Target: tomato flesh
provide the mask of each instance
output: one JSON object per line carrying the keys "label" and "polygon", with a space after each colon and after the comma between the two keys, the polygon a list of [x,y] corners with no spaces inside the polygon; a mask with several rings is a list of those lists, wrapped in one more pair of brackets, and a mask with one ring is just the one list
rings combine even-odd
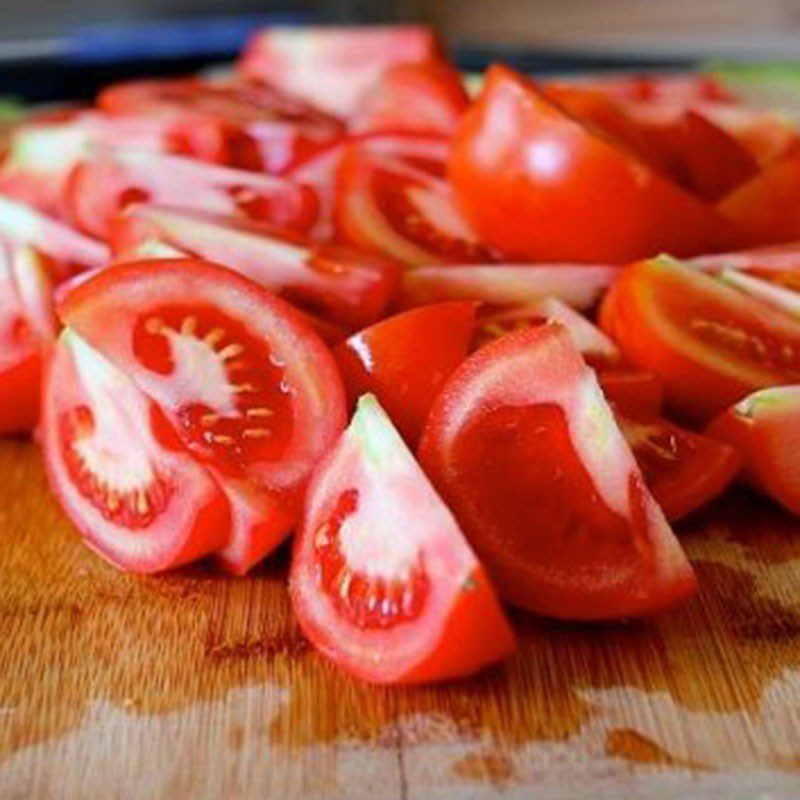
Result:
{"label": "tomato flesh", "polygon": [[486,575],[453,519],[373,396],[363,395],[350,426],[317,470],[307,496],[303,524],[295,542],[289,590],[301,627],[314,644],[337,664],[360,678],[379,683],[417,683],[467,675],[513,652],[515,639]]}

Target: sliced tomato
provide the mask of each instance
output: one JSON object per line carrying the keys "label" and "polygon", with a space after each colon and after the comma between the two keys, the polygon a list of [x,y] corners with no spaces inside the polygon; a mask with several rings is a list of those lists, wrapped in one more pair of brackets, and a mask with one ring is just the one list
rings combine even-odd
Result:
{"label": "sliced tomato", "polygon": [[606,398],[611,405],[622,412],[637,417],[641,416],[647,418],[660,415],[663,404],[664,387],[661,378],[653,372],[636,369],[628,365],[619,368],[611,367],[597,371],[598,381]]}
{"label": "sliced tomato", "polygon": [[354,335],[338,346],[334,352],[341,368],[351,402],[366,393],[374,394],[407,442],[413,446],[419,438],[430,408],[444,381],[466,357],[475,322],[475,304],[470,302],[449,302],[425,306],[390,317]]}
{"label": "sliced tomato", "polygon": [[561,326],[544,325],[508,335],[474,353],[449,379],[434,404],[419,448],[420,462],[451,509],[506,600],[548,616],[579,619],[600,619],[650,614],[668,607],[692,594],[697,585],[692,570],[663,515],[644,484],[643,478],[593,375]]}
{"label": "sliced tomato", "polygon": [[350,128],[356,131],[415,131],[451,135],[469,103],[459,72],[443,60],[432,60],[419,63],[396,65],[387,69],[377,82],[368,92],[351,121]]}
{"label": "sliced tomato", "polygon": [[398,159],[369,153],[361,148],[351,148],[343,157],[338,169],[334,210],[336,232],[343,240],[368,250],[386,255],[410,267],[443,263],[476,262],[491,260],[491,253],[482,243],[458,210],[447,182]]}
{"label": "sliced tomato", "polygon": [[296,539],[290,579],[290,595],[301,627],[312,642],[337,665],[360,678],[374,683],[417,683],[443,680],[470,674],[513,653],[516,640],[484,570],[464,538],[452,514],[442,502],[374,397],[364,396],[348,429],[316,472],[308,493],[302,527]]}
{"label": "sliced tomato", "polygon": [[29,433],[37,425],[39,416],[42,369],[55,339],[57,326],[52,305],[52,280],[47,260],[30,247],[9,245],[0,239],[0,434]]}
{"label": "sliced tomato", "polygon": [[277,177],[207,164],[189,158],[132,150],[108,149],[94,154],[91,158],[78,163],[72,172],[65,188],[65,195],[69,217],[83,231],[97,238],[104,239],[108,237],[112,220],[131,203],[151,202],[271,222],[278,226],[302,231],[308,229],[316,219],[316,196],[312,189]]}
{"label": "sliced tomato", "polygon": [[483,240],[511,259],[623,262],[664,251],[679,255],[691,255],[718,250],[731,240],[735,232],[714,208],[690,195],[606,136],[597,135],[545,98],[530,81],[503,66],[491,67],[479,99],[465,115],[454,139],[449,172],[460,206]]}
{"label": "sliced tomato", "polygon": [[[191,454],[210,469],[234,505],[234,517],[248,520],[249,530],[234,533],[238,552],[249,551],[251,559],[263,557],[283,539],[296,518],[310,472],[344,427],[346,408],[345,395],[334,359],[313,330],[290,306],[247,279],[227,269],[197,260],[176,259],[118,265],[76,285],[58,304],[61,319],[126,374],[149,397],[155,400]],[[278,523],[253,513],[252,492],[281,513]],[[242,547],[241,539],[261,537],[254,548]]]}
{"label": "sliced tomato", "polygon": [[495,306],[511,306],[523,304],[538,296],[553,296],[576,308],[589,308],[595,304],[604,290],[610,286],[619,271],[617,267],[598,265],[568,264],[492,264],[488,265],[441,266],[423,267],[404,273],[399,303],[406,307],[447,300],[476,300]]}
{"label": "sliced tomato", "polygon": [[48,257],[50,268],[54,278],[59,280],[89,268],[98,268],[106,265],[109,257],[108,248],[103,244],[88,237],[27,205],[0,196],[0,236],[14,244],[32,247],[40,253]]}
{"label": "sliced tomato", "polygon": [[131,208],[115,225],[112,237],[112,250],[123,260],[131,251],[142,252],[142,247],[155,255],[169,254],[175,249],[224,265],[304,308],[351,329],[370,324],[380,318],[396,292],[399,280],[399,267],[387,259],[339,245],[310,242],[303,238],[264,224],[172,208],[144,205]]}
{"label": "sliced tomato", "polygon": [[237,64],[238,72],[248,78],[263,79],[291,94],[303,98],[332,113],[348,117],[357,110],[364,96],[388,68],[398,64],[416,63],[439,57],[440,48],[433,31],[422,26],[406,25],[402,26],[374,26],[295,28],[268,27],[253,35]]}
{"label": "sliced tomato", "polygon": [[631,265],[624,269],[604,299],[600,312],[601,327],[615,340],[629,361],[641,368],[655,372],[664,380],[666,405],[684,418],[694,421],[706,421],[756,389],[800,381],[800,325],[786,315],[776,314],[762,303],[711,277],[668,258],[664,257]]}
{"label": "sliced tomato", "polygon": [[748,396],[713,420],[706,431],[707,435],[734,446],[744,457],[744,477],[753,485],[773,498],[793,514],[800,514],[800,426],[797,421],[800,410],[800,386],[787,386],[761,390]]}
{"label": "sliced tomato", "polygon": [[209,475],[182,447],[158,408],[120,371],[72,331],[66,330],[61,336],[48,371],[43,403],[43,443],[49,481],[65,512],[81,532],[89,546],[114,565],[130,572],[158,572],[199,558],[223,546],[228,532],[228,508],[223,496]]}
{"label": "sliced tomato", "polygon": [[260,81],[242,80],[211,81],[198,78],[165,79],[133,81],[108,87],[99,94],[96,102],[104,111],[114,115],[135,115],[162,118],[172,123],[174,145],[170,150],[189,154],[208,149],[219,151],[213,161],[247,169],[264,169],[270,172],[280,171],[295,160],[309,154],[342,134],[342,123],[329,115]]}
{"label": "sliced tomato", "polygon": [[697,433],[691,432],[657,416],[636,418],[617,413],[616,420],[641,469],[647,487],[669,520],[676,521],[699,509],[725,490],[738,474],[741,466],[741,458],[734,448]]}

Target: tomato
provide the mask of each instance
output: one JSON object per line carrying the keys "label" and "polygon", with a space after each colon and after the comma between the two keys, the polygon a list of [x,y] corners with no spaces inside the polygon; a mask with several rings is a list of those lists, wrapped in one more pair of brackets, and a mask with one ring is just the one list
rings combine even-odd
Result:
{"label": "tomato", "polygon": [[400,160],[368,153],[361,148],[352,148],[342,158],[337,176],[334,216],[337,234],[344,240],[367,250],[384,254],[410,267],[442,263],[490,261],[491,255],[465,220],[456,206],[447,182]]}
{"label": "tomato", "polygon": [[459,73],[445,61],[431,61],[412,64],[401,64],[389,68],[365,96],[351,122],[351,131],[417,131],[450,135],[468,106],[469,101]]}
{"label": "tomato", "polygon": [[399,303],[405,307],[446,300],[463,299],[476,300],[495,306],[511,306],[525,303],[538,296],[553,296],[577,308],[589,308],[597,301],[604,290],[608,288],[619,271],[617,267],[597,265],[565,264],[541,264],[509,265],[492,264],[486,265],[445,266],[422,267],[404,274]]}
{"label": "tomato", "polygon": [[435,491],[374,397],[363,396],[349,428],[316,472],[308,492],[302,526],[295,542],[290,581],[290,596],[304,634],[332,661],[361,679],[377,683],[416,683],[441,680],[470,674],[513,653],[516,641],[486,574],[464,538],[454,518]]}
{"label": "tomato", "polygon": [[171,123],[174,129],[172,151],[194,154],[197,150],[217,150],[213,161],[247,169],[264,169],[271,172],[280,171],[295,160],[314,151],[342,134],[343,128],[339,121],[327,114],[262,82],[245,80],[210,81],[198,78],[165,79],[133,81],[108,87],[99,94],[97,102],[101,109],[112,115],[135,115],[161,118]]}
{"label": "tomato", "polygon": [[631,415],[648,417],[657,416],[661,413],[663,402],[663,383],[660,377],[653,372],[632,368],[629,364],[618,368],[612,366],[598,371],[597,376],[604,395],[608,401],[615,409]]}
{"label": "tomato", "polygon": [[[249,563],[237,565],[242,571],[282,541],[298,514],[304,488],[313,467],[337,437],[345,423],[345,396],[335,361],[313,330],[290,306],[257,285],[228,269],[188,258],[117,265],[77,284],[58,304],[60,318],[127,375],[139,389],[156,402],[188,451],[210,470],[234,505],[234,520],[247,520],[247,531],[234,531],[232,542],[238,552],[249,552]],[[263,505],[275,512],[268,519],[253,511]],[[253,547],[242,546],[242,539],[256,540]]]}
{"label": "tomato", "polygon": [[47,256],[51,272],[56,279],[62,279],[88,268],[98,268],[106,265],[109,257],[108,248],[103,244],[84,235],[27,205],[0,196],[0,236],[15,244],[33,247],[41,254]]}
{"label": "tomato", "polygon": [[381,317],[396,291],[399,279],[398,267],[384,258],[337,245],[311,243],[302,237],[262,224],[184,210],[145,205],[131,208],[115,226],[112,236],[112,248],[119,257],[144,245],[153,255],[170,254],[170,249],[187,252],[228,267],[305,308],[352,329],[370,324]]}
{"label": "tomato", "polygon": [[669,521],[677,521],[700,508],[727,488],[737,475],[741,466],[741,458],[734,448],[680,427],[657,416],[632,417],[617,413],[616,419],[624,436],[636,459],[647,486]]}
{"label": "tomato", "polygon": [[796,210],[800,202],[800,153],[775,162],[767,166],[751,180],[742,185],[723,199],[719,209],[746,232],[746,244],[754,246],[793,241],[800,239],[800,213]]}
{"label": "tomato", "polygon": [[721,249],[734,235],[732,228],[711,206],[696,199],[607,137],[595,134],[545,98],[530,81],[503,66],[491,67],[479,99],[463,118],[453,142],[449,174],[462,209],[483,240],[511,259],[622,262],[665,251],[678,255],[689,255]]}
{"label": "tomato", "polygon": [[706,431],[707,435],[734,446],[744,457],[744,477],[752,484],[773,498],[793,514],[800,514],[800,448],[798,418],[800,411],[800,386],[787,386],[761,390],[748,396],[713,420]]}
{"label": "tomato", "polygon": [[77,226],[90,235],[104,239],[109,235],[111,221],[128,205],[138,202],[152,202],[267,221],[281,227],[304,230],[313,224],[316,214],[316,198],[312,189],[272,176],[207,164],[183,157],[130,150],[105,150],[76,165],[65,188],[69,216]]}
{"label": "tomato", "polygon": [[604,299],[600,312],[601,327],[615,340],[629,361],[641,368],[655,372],[664,380],[666,405],[684,418],[701,422],[706,421],[756,389],[800,381],[800,325],[789,317],[771,312],[768,307],[710,276],[665,257],[635,264],[624,269]]}
{"label": "tomato", "polygon": [[429,410],[445,379],[466,358],[475,321],[475,304],[470,302],[449,302],[425,306],[390,317],[356,334],[338,346],[334,353],[341,368],[351,401],[366,393],[374,394],[408,443],[415,444],[421,432]]}
{"label": "tomato", "polygon": [[49,481],[63,508],[92,549],[119,568],[134,572],[157,572],[197,559],[217,549],[224,543],[228,528],[227,504],[211,477],[182,447],[157,407],[122,373],[72,331],[67,330],[61,335],[48,371],[43,402],[43,445]]}
{"label": "tomato", "polygon": [[336,174],[343,155],[353,146],[379,154],[385,154],[412,164],[435,175],[444,176],[446,159],[449,152],[449,141],[439,134],[422,134],[414,132],[396,133],[371,133],[348,137],[330,144],[308,157],[297,161],[282,174],[289,179],[311,186],[316,191],[319,207],[318,219],[312,230],[312,236],[317,239],[331,239],[334,233],[333,214],[334,210]]}
{"label": "tomato", "polygon": [[399,26],[300,28],[268,27],[253,35],[237,64],[238,72],[246,77],[263,79],[291,94],[305,99],[330,112],[347,117],[356,111],[364,96],[388,68],[400,64],[415,63],[439,57],[440,48],[433,32],[422,26],[405,25]]}
{"label": "tomato", "polygon": [[688,597],[697,587],[694,575],[660,509],[652,498],[593,375],[561,326],[544,325],[505,336],[475,352],[449,379],[434,404],[419,447],[420,463],[452,510],[502,595],[515,605],[550,616],[577,619],[602,619],[651,614]]}
{"label": "tomato", "polygon": [[52,283],[46,259],[30,247],[9,245],[0,240],[0,434],[32,432],[38,421],[39,414],[42,368],[56,335],[56,322],[52,304]]}

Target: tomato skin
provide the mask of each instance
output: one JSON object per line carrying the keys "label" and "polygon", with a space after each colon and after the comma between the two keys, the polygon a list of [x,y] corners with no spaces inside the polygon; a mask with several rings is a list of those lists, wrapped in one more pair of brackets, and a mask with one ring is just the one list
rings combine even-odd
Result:
{"label": "tomato skin", "polygon": [[660,415],[663,403],[663,383],[660,377],[652,372],[626,368],[611,368],[597,369],[598,380],[605,396],[615,409],[635,417],[650,417]]}
{"label": "tomato skin", "polygon": [[503,66],[490,68],[480,97],[464,117],[454,138],[449,174],[462,209],[483,239],[504,255],[514,259],[546,261],[598,261],[621,263],[661,252],[688,255],[719,250],[733,234],[728,224],[709,206],[693,198],[633,156],[587,130],[545,99],[530,81]]}
{"label": "tomato skin", "polygon": [[800,375],[800,364],[793,360],[795,352],[800,353],[800,326],[789,317],[773,313],[768,307],[713,278],[669,259],[661,258],[627,266],[602,301],[599,317],[600,325],[617,343],[629,361],[640,368],[657,374],[663,379],[667,406],[684,419],[695,422],[705,422],[756,389],[794,382]]}
{"label": "tomato skin", "polygon": [[743,477],[752,485],[771,497],[793,514],[800,514],[800,469],[798,431],[798,415],[800,411],[800,388],[795,385],[762,390],[747,397],[715,418],[706,429],[706,435],[727,443],[738,450],[744,461]]}
{"label": "tomato skin", "polygon": [[468,302],[451,302],[426,306],[390,317],[356,334],[338,346],[334,352],[342,372],[351,402],[366,393],[374,393],[406,441],[413,446],[418,439],[433,401],[447,377],[466,358],[475,320],[475,304]]}
{"label": "tomato skin", "polygon": [[[221,546],[226,540],[228,528],[228,505],[209,475],[177,444],[175,435],[152,403],[131,383],[71,331],[65,331],[57,343],[44,380],[42,440],[49,483],[66,513],[81,532],[87,545],[113,565],[127,572],[156,573],[201,558]],[[117,463],[106,475],[99,475],[87,460],[91,485],[96,487],[107,481],[116,492],[114,480],[133,481],[134,466],[145,457],[148,468],[164,477],[168,483],[165,505],[149,523],[134,525],[111,516],[125,500],[117,500],[115,506],[90,500],[85,487],[80,489],[64,452],[74,446],[65,432],[65,420],[81,408],[93,417],[91,431],[98,431],[99,440],[93,444],[94,460],[102,463],[102,456]],[[84,438],[93,441],[96,437],[88,432]],[[103,426],[102,418],[114,421]]]}
{"label": "tomato skin", "polygon": [[39,420],[40,408],[40,396],[43,368],[43,360],[41,354],[30,354],[22,360],[7,368],[0,371],[0,435],[27,434],[34,430]]}
{"label": "tomato skin", "polygon": [[[411,684],[444,680],[470,674],[513,653],[516,640],[484,570],[468,546],[454,520],[373,396],[362,396],[352,423],[317,469],[307,492],[303,523],[295,539],[290,579],[291,602],[304,633],[327,657],[355,676],[372,683]],[[361,536],[361,546],[377,554],[367,565],[357,563],[358,555],[340,544],[344,521],[336,521],[343,497],[351,497],[352,535]],[[380,597],[381,587],[399,584],[404,598],[402,607],[388,612],[376,601],[372,618],[352,615],[368,591]],[[335,546],[343,563],[337,574],[347,573],[346,583],[326,585],[326,563],[318,545],[322,536],[326,547]],[[387,543],[402,531],[410,549],[393,556]],[[417,583],[412,583],[401,575],[417,575]],[[406,613],[397,621],[392,614]],[[364,578],[374,575],[371,586]]]}
{"label": "tomato skin", "polygon": [[449,379],[434,404],[419,447],[420,463],[451,508],[504,596],[517,605],[550,616],[575,619],[602,619],[654,613],[688,597],[697,588],[694,575],[662,514],[642,483],[642,478],[593,376],[561,326],[544,325],[505,336],[474,353]]}

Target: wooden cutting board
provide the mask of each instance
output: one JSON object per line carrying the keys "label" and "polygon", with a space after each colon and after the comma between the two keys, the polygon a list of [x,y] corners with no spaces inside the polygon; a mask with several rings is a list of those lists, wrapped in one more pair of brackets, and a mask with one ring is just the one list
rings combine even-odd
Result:
{"label": "wooden cutting board", "polygon": [[411,690],[380,689],[362,685],[335,670],[307,646],[292,617],[285,589],[285,553],[244,579],[229,579],[201,566],[162,577],[140,578],[118,573],[86,549],[49,495],[36,449],[28,443],[2,442],[0,454],[0,798],[75,800],[286,798],[406,799],[427,798],[582,798],[623,800],[666,797],[740,799],[800,798],[800,524],[750,495],[739,491],[681,529],[701,581],[701,593],[688,606],[654,621],[599,626],[558,624],[519,614],[520,652],[514,659],[476,679],[442,687]]}

